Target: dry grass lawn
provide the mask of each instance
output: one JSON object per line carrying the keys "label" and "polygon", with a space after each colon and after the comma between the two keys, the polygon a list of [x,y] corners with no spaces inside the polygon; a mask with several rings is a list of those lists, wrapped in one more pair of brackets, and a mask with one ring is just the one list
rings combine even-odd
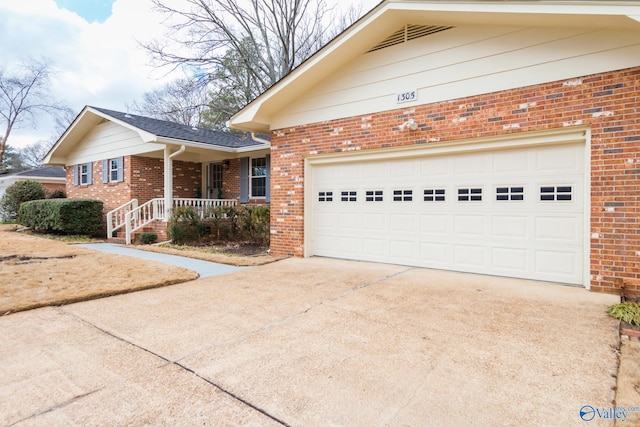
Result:
{"label": "dry grass lawn", "polygon": [[16,227],[11,225],[0,225],[0,315],[48,305],[57,305],[138,290],[174,284],[196,279],[198,274],[190,270],[157,262],[137,260],[133,261],[130,257],[98,252],[82,248],[58,241],[14,231]]}

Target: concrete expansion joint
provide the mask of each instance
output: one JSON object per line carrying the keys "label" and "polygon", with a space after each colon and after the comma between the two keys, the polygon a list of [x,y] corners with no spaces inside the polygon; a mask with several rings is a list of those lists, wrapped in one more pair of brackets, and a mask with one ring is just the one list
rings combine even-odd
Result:
{"label": "concrete expansion joint", "polygon": [[7,427],[15,426],[24,422],[40,416],[53,411],[60,409],[81,399],[104,389],[104,386],[80,395],[75,396],[65,401],[39,411],[36,413],[22,419],[18,420],[12,424],[8,424]]}
{"label": "concrete expansion joint", "polygon": [[[266,411],[208,379],[200,375],[196,372],[178,361],[173,361],[155,352],[114,334],[79,316],[61,309],[61,311],[98,330],[102,333],[148,353],[166,362],[165,366],[172,365],[177,367],[183,371],[195,376],[230,397],[260,413],[281,425],[289,427],[287,423],[270,414]],[[103,387],[82,395],[38,413],[28,418],[35,417],[44,413],[52,411],[67,405],[80,398],[87,396],[103,389]]]}

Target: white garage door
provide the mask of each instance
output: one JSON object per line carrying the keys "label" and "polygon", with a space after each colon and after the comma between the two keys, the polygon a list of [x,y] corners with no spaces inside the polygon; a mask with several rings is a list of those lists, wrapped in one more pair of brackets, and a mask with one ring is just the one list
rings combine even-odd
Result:
{"label": "white garage door", "polygon": [[309,248],[312,255],[381,262],[576,284],[583,284],[584,200],[584,143],[559,145],[382,160],[371,159],[352,162],[328,163],[311,166],[311,193],[307,200],[312,201],[310,236]]}

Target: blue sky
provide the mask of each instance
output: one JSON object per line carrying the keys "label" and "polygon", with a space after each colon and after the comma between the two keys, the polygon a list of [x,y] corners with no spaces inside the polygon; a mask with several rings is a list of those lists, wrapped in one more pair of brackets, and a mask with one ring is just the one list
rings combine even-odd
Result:
{"label": "blue sky", "polygon": [[95,22],[103,23],[112,13],[112,7],[115,0],[56,0],[57,5],[60,7],[76,13],[90,23]]}

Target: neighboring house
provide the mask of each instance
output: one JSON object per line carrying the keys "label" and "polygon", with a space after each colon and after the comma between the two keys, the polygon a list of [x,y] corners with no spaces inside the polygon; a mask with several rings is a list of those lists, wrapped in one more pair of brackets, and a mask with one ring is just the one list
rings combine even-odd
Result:
{"label": "neighboring house", "polygon": [[583,286],[594,291],[617,292],[623,283],[628,291],[640,292],[640,2],[403,1],[386,0],[238,113],[229,121],[232,127],[250,132],[271,133],[272,173],[271,253],[299,256],[317,255],[549,281]]}
{"label": "neighboring house", "polygon": [[68,198],[87,198],[101,200],[107,213],[107,234],[110,238],[117,229],[125,230],[129,242],[134,231],[152,222],[162,222],[157,230],[164,237],[169,210],[177,206],[209,207],[224,204],[269,202],[269,141],[234,135],[96,107],[86,106],[60,138],[44,159],[45,164],[65,166],[66,172],[66,192]]}
{"label": "neighboring house", "polygon": [[59,166],[43,166],[32,169],[5,175],[0,175],[0,196],[1,198],[7,188],[16,182],[28,180],[39,182],[43,185],[48,195],[56,190],[65,191],[65,169]]}

